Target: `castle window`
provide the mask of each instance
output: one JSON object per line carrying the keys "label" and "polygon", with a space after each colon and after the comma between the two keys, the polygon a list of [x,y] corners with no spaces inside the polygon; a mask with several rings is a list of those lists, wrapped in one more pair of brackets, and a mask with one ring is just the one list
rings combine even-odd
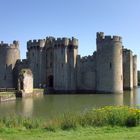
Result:
{"label": "castle window", "polygon": [[52,61],[50,64],[50,68],[52,68]]}
{"label": "castle window", "polygon": [[62,66],[63,69],[63,63],[61,64]]}
{"label": "castle window", "polygon": [[33,51],[32,56],[34,56],[34,52]]}
{"label": "castle window", "polygon": [[6,75],[4,75],[4,80],[6,80]]}
{"label": "castle window", "polygon": [[35,65],[38,67],[38,64]]}
{"label": "castle window", "polygon": [[41,48],[39,47],[41,46],[37,46],[37,49]]}
{"label": "castle window", "polygon": [[110,61],[110,70],[112,67],[112,63]]}

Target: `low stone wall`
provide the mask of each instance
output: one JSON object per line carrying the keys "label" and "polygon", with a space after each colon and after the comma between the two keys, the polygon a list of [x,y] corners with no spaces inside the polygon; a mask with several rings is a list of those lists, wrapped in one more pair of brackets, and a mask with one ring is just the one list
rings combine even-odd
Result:
{"label": "low stone wall", "polygon": [[37,96],[44,95],[44,89],[33,89],[33,96]]}
{"label": "low stone wall", "polygon": [[17,92],[16,95],[16,97],[29,97],[36,96],[40,96],[44,95],[44,89],[33,89],[33,92],[31,93],[26,93],[23,91],[22,90]]}
{"label": "low stone wall", "polygon": [[5,93],[1,92],[0,95],[0,102],[8,101],[15,100],[16,100],[16,96],[15,93],[10,93],[12,92],[7,93],[9,92],[3,92]]}

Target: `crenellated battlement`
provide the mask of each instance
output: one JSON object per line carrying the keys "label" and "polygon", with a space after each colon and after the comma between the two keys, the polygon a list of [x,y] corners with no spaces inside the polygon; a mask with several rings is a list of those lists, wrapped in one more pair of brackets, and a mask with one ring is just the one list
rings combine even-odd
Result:
{"label": "crenellated battlement", "polygon": [[94,60],[94,56],[93,55],[89,55],[87,56],[83,56],[80,60],[80,62],[84,63],[85,62],[90,62]]}
{"label": "crenellated battlement", "polygon": [[2,41],[1,40],[0,47],[6,47],[10,45],[7,43],[5,43]]}
{"label": "crenellated battlement", "polygon": [[46,42],[53,42],[57,39],[53,38],[55,37],[49,36],[47,37],[46,38]]}
{"label": "crenellated battlement", "polygon": [[29,49],[35,47],[42,47],[40,48],[44,47],[46,40],[44,39],[39,39],[37,40],[29,40],[27,43],[27,49]]}
{"label": "crenellated battlement", "polygon": [[13,43],[15,46],[19,47],[19,41],[14,40]]}
{"label": "crenellated battlement", "polygon": [[56,45],[64,46],[68,46],[69,42],[69,38],[64,37],[62,38],[57,38],[55,42]]}
{"label": "crenellated battlement", "polygon": [[75,37],[69,38],[64,37],[62,38],[57,38],[55,41],[55,45],[58,46],[69,46],[69,45],[73,46],[78,47],[78,39],[74,38]]}
{"label": "crenellated battlement", "polygon": [[122,37],[118,36],[113,36],[112,40],[115,41],[123,42],[122,41]]}
{"label": "crenellated battlement", "polygon": [[18,59],[16,62],[17,65],[23,64],[27,64],[28,62],[28,60],[26,59]]}
{"label": "crenellated battlement", "polygon": [[96,35],[97,39],[104,39],[104,32],[97,32]]}
{"label": "crenellated battlement", "polygon": [[37,39],[39,40],[33,39],[35,40],[31,40],[27,41],[27,43],[32,44],[36,44],[42,42],[40,41],[45,41],[45,39]]}
{"label": "crenellated battlement", "polygon": [[46,40],[46,45],[44,46],[49,47],[54,47],[67,46],[69,42],[69,39],[67,38],[57,38],[51,37],[47,37]]}
{"label": "crenellated battlement", "polygon": [[72,38],[71,40],[70,38],[70,44],[72,44],[74,46],[78,47],[78,39],[77,39],[73,37]]}
{"label": "crenellated battlement", "polygon": [[69,38],[64,37],[62,38],[56,38],[49,36],[50,37],[46,37],[46,39],[33,40],[29,40],[27,43],[27,49],[33,48],[36,47],[34,48],[39,47],[45,47],[43,46],[50,47],[57,47],[55,46],[59,47],[62,46],[60,47],[65,46],[69,46],[69,45],[71,46],[78,47],[78,39],[74,38],[75,37]]}
{"label": "crenellated battlement", "polygon": [[115,41],[122,42],[122,37],[118,36],[112,36],[108,35],[110,36],[106,35],[106,37],[103,32],[97,32],[96,37],[97,41],[101,41],[99,42],[104,41],[113,41],[117,42]]}
{"label": "crenellated battlement", "polygon": [[132,50],[124,48],[123,50],[123,54],[132,54],[133,53]]}
{"label": "crenellated battlement", "polygon": [[134,53],[133,58],[137,58],[137,55],[135,54]]}
{"label": "crenellated battlement", "polygon": [[19,48],[19,41],[14,40],[12,44],[5,43],[2,41],[1,40],[0,47],[7,48]]}

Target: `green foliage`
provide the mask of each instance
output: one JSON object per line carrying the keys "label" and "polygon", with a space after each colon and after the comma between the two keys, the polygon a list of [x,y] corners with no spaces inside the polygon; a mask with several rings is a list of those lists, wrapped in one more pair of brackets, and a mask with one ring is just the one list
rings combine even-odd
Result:
{"label": "green foliage", "polygon": [[128,116],[125,122],[125,125],[128,127],[132,127],[137,126],[137,121],[136,117],[132,115],[133,116],[129,115],[131,116]]}
{"label": "green foliage", "polygon": [[138,126],[140,123],[140,110],[135,108],[131,108],[126,106],[107,106],[102,108],[90,110],[86,112],[78,114],[74,113],[66,113],[64,114],[59,118],[47,121],[45,121],[45,122],[38,119],[35,119],[18,116],[1,117],[0,120],[0,128],[23,128],[28,130],[29,129],[35,129],[40,128],[45,130],[54,132],[58,129],[67,130],[74,129],[74,130],[80,126],[81,127],[92,127],[111,126],[122,126],[131,127]]}
{"label": "green foliage", "polygon": [[52,121],[51,120],[45,124],[44,123],[44,128],[48,131],[55,132],[59,125],[58,126],[59,123],[57,119],[56,119]]}
{"label": "green foliage", "polygon": [[116,126],[137,126],[139,124],[140,120],[140,110],[138,109],[131,108],[124,106],[115,107],[113,106],[106,106],[106,107],[98,109],[95,110],[95,119],[96,117],[98,118],[93,120],[95,121],[94,124],[96,126],[100,126],[97,124],[102,124],[103,126],[107,125]]}
{"label": "green foliage", "polygon": [[42,126],[41,122],[42,121],[38,119],[34,119],[18,116],[9,116],[7,117],[1,117],[0,120],[0,128],[22,128],[24,127],[26,129],[34,129],[38,128]]}
{"label": "green foliage", "polygon": [[77,114],[65,113],[62,117],[57,119],[57,122],[56,120],[52,120],[47,127],[48,130],[50,130],[54,131],[55,127],[60,128],[63,130],[75,129],[79,126],[84,127],[89,127],[89,126],[93,127],[110,126],[124,126],[129,127],[138,126],[140,121],[140,110],[138,109],[132,108],[125,106],[117,106],[119,107],[111,106],[106,106],[106,107],[95,109],[85,112],[81,114]]}
{"label": "green foliage", "polygon": [[76,129],[78,125],[78,116],[75,114],[67,113],[65,114],[64,114],[60,122],[60,126],[62,130]]}

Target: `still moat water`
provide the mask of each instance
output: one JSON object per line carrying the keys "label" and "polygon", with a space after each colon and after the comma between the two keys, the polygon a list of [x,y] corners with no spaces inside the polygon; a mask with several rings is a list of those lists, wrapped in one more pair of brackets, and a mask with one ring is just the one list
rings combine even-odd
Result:
{"label": "still moat water", "polygon": [[131,91],[126,91],[122,94],[87,94],[67,95],[46,95],[39,97],[34,97],[22,99],[17,99],[16,101],[2,102],[0,104],[0,116],[6,116],[15,114],[30,117],[36,117],[49,119],[50,118],[56,117],[61,114],[65,112],[78,112],[85,111],[89,109],[94,108],[101,107],[109,105],[126,105],[134,107],[140,107],[140,88],[138,88]]}

